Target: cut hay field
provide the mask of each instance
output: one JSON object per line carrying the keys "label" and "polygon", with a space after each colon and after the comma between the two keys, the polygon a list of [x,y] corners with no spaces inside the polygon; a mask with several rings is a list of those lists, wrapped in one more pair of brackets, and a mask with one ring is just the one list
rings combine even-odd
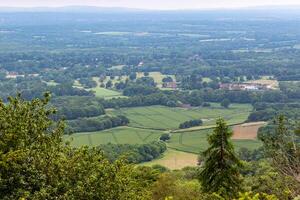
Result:
{"label": "cut hay field", "polygon": [[84,145],[94,147],[98,146],[102,144],[112,143],[117,144],[143,144],[148,143],[152,141],[157,141],[162,134],[164,132],[160,131],[143,129],[132,128],[128,127],[119,127],[117,128],[111,129],[103,131],[93,132],[81,133],[77,133],[69,136],[65,136],[65,141],[70,141],[73,146],[77,147],[84,146]]}
{"label": "cut hay field", "polygon": [[140,165],[145,166],[161,165],[166,167],[172,170],[182,169],[182,168],[190,166],[197,166],[198,155],[196,154],[179,151],[172,149],[168,149],[164,154],[162,158],[154,160],[150,162],[143,163]]}
{"label": "cut hay field", "polygon": [[192,108],[188,109],[184,108],[173,108],[162,106],[152,106],[144,107],[128,108],[124,108],[116,110],[112,110],[106,111],[110,114],[115,115],[124,115],[130,119],[130,123],[129,126],[134,127],[139,127],[157,129],[162,129],[173,130],[178,128],[179,124],[189,120],[196,119],[202,119],[204,122],[204,126],[210,125],[214,125],[217,118],[223,117],[229,124],[235,124],[244,122],[247,118],[252,109],[252,106],[248,104],[232,104],[229,109],[224,109],[218,104],[212,103],[211,107],[197,108]]}
{"label": "cut hay field", "polygon": [[246,123],[241,125],[237,125],[233,127],[233,130],[234,134],[232,138],[235,139],[239,140],[243,140],[247,139],[252,140],[250,139],[254,140],[257,138],[257,134],[259,129],[267,124],[266,122],[257,122],[253,123]]}

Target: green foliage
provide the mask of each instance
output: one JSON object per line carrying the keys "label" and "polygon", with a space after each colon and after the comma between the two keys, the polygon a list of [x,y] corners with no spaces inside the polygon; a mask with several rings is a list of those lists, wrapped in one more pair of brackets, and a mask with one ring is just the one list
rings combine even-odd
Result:
{"label": "green foliage", "polygon": [[245,192],[247,193],[240,193],[239,196],[238,200],[279,200],[275,195],[259,194],[260,193],[254,194],[250,192]]}
{"label": "green foliage", "polygon": [[181,129],[192,128],[190,127],[201,126],[203,123],[204,122],[200,119],[196,119],[194,120],[190,120],[180,124],[179,127]]}
{"label": "green foliage", "polygon": [[99,147],[109,159],[109,160],[114,161],[120,159],[121,157],[125,159],[130,163],[140,163],[150,161],[162,155],[167,149],[166,144],[162,142],[159,142],[155,141],[147,144],[137,144],[133,145],[127,144],[110,144],[100,145]]}
{"label": "green foliage", "polygon": [[229,99],[225,99],[221,102],[221,106],[225,108],[229,108],[229,107],[231,103]]}
{"label": "green foliage", "polygon": [[69,133],[84,132],[88,132],[99,131],[109,129],[120,126],[125,126],[129,123],[129,119],[127,117],[123,116],[109,116],[105,115],[105,116],[96,117],[84,118],[80,118],[75,120],[71,120],[67,121],[67,131],[65,131]]}
{"label": "green foliage", "polygon": [[274,133],[270,135],[266,135],[261,138],[264,144],[264,146],[267,156],[271,159],[274,166],[278,171],[284,175],[292,177],[300,183],[300,146],[298,141],[299,137],[294,133],[298,133],[292,131],[288,129],[286,120],[284,116],[279,116],[275,123],[276,125]]}
{"label": "green foliage", "polygon": [[161,135],[160,140],[165,142],[166,141],[170,140],[171,137],[170,136],[168,133],[165,133]]}
{"label": "green foliage", "polygon": [[213,134],[208,137],[209,147],[207,150],[203,152],[204,164],[199,176],[202,186],[204,192],[215,193],[213,192],[220,194],[223,198],[229,199],[236,196],[240,189],[241,178],[239,172],[240,166],[241,168],[241,163],[235,154],[233,146],[229,140],[232,135],[232,133],[229,129],[223,119],[218,119],[216,127]]}
{"label": "green foliage", "polygon": [[0,141],[0,193],[1,199],[87,199],[101,199],[105,200],[126,199],[147,199],[148,193],[146,190],[148,183],[138,179],[138,172],[130,165],[125,164],[122,160],[111,163],[107,160],[99,150],[85,148],[75,149],[66,144],[62,144],[62,136],[64,132],[64,125],[62,122],[54,123],[50,120],[49,115],[53,114],[54,110],[46,108],[49,98],[49,94],[42,100],[37,99],[30,102],[25,101],[19,97],[9,99],[9,104],[0,103],[0,130],[1,134]]}

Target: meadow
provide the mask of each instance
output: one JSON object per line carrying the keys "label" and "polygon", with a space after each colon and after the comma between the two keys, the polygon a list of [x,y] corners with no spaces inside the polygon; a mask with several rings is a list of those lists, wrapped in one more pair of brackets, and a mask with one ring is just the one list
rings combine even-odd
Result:
{"label": "meadow", "polygon": [[124,115],[129,118],[130,122],[129,127],[139,127],[157,129],[171,130],[178,129],[179,124],[189,120],[196,119],[202,119],[204,123],[204,126],[214,125],[217,118],[223,117],[229,124],[236,124],[244,122],[247,118],[249,114],[252,109],[252,106],[247,104],[232,104],[229,109],[222,108],[219,104],[212,103],[210,107],[188,108],[173,108],[162,106],[152,106],[144,107],[128,108],[124,108],[116,110],[112,110],[108,111],[109,114],[116,115]]}
{"label": "meadow", "polygon": [[144,166],[148,166],[159,165],[165,166],[172,170],[181,169],[185,167],[193,166],[197,166],[198,160],[198,155],[196,154],[179,151],[172,149],[168,149],[164,154],[162,158],[156,159],[150,162],[143,163],[140,165]]}
{"label": "meadow", "polygon": [[65,141],[70,141],[73,146],[77,147],[84,146],[84,145],[94,147],[98,146],[102,144],[112,143],[117,144],[143,144],[158,140],[159,138],[163,133],[162,131],[142,129],[127,127],[117,127],[119,128],[115,128],[107,130],[95,132],[77,133],[69,136],[65,136]]}
{"label": "meadow", "polygon": [[[211,129],[206,129],[195,131],[187,132],[173,133],[171,137],[170,141],[168,141],[168,147],[181,151],[193,153],[198,153],[208,148],[207,136],[213,132],[213,128],[209,128]],[[242,139],[244,140],[232,139],[233,143],[237,149],[240,149],[241,147],[245,147],[251,150],[255,149],[261,146],[261,142],[255,139]]]}

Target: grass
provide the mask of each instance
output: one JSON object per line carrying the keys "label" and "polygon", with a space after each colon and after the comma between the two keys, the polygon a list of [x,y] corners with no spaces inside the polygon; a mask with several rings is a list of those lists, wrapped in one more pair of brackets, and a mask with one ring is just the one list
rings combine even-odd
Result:
{"label": "grass", "polygon": [[[206,130],[202,130],[189,132],[173,133],[171,139],[168,143],[169,147],[177,150],[182,151],[194,153],[198,153],[208,148],[207,137],[209,134],[213,133],[213,129],[204,129]],[[257,140],[233,140],[234,146],[238,149],[242,147],[245,147],[251,150],[255,149],[261,146],[261,142]]]}
{"label": "grass", "polygon": [[137,108],[124,108],[117,110],[111,110],[107,112],[114,115],[119,115],[119,114],[127,116],[130,120],[129,126],[134,127],[140,127],[156,129],[163,129],[172,130],[177,129],[180,123],[190,120],[195,119],[202,119],[204,122],[204,126],[214,125],[217,118],[222,117],[230,124],[242,123],[246,120],[249,114],[252,109],[252,106],[247,104],[234,104],[228,109],[224,109],[218,104],[212,104],[211,107],[186,109],[184,108],[173,108],[161,106],[135,107]]}
{"label": "grass", "polygon": [[96,97],[105,98],[107,99],[117,97],[122,97],[122,94],[119,92],[113,90],[105,89],[107,88],[102,88],[98,86],[99,87],[96,87],[92,89],[91,90],[95,92]]}
{"label": "grass", "polygon": [[76,147],[78,147],[86,145],[91,147],[95,147],[100,145],[103,144],[111,143],[118,144],[143,144],[148,143],[152,141],[157,141],[162,134],[162,131],[151,130],[126,127],[120,127],[116,128],[103,131],[94,132],[80,133],[74,134],[69,136],[65,136],[65,140],[71,141],[71,144]]}
{"label": "grass", "polygon": [[173,149],[168,149],[164,154],[162,158],[156,159],[152,161],[140,164],[143,166],[146,166],[161,165],[173,170],[177,169],[181,169],[188,166],[197,166],[197,163],[198,155],[175,150]]}
{"label": "grass", "polygon": [[[117,91],[104,88],[100,87],[101,83],[99,79],[99,77],[94,77],[93,80],[97,83],[97,87],[90,89],[95,92],[96,97],[108,99],[120,97],[124,97],[121,93]],[[108,81],[104,81],[104,84],[108,83],[106,82]]]}
{"label": "grass", "polygon": [[[176,80],[175,75],[164,75],[160,72],[150,72],[149,75],[149,77],[152,77],[157,85],[158,88],[162,88],[163,80],[162,82],[163,78],[168,77],[173,77],[171,78],[175,81]],[[138,72],[137,74],[137,78],[139,78],[144,77],[144,73],[142,72]]]}

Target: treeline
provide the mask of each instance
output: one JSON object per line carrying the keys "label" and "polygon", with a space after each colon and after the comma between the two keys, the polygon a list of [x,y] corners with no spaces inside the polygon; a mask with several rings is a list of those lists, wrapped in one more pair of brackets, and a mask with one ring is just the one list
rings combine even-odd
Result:
{"label": "treeline", "polygon": [[58,112],[52,117],[57,120],[60,119],[73,120],[79,118],[100,116],[105,114],[105,111],[102,105],[97,99],[93,97],[79,96],[66,96],[62,97],[53,98],[53,99],[51,103],[54,107],[58,108]]}
{"label": "treeline", "polygon": [[15,79],[6,79],[1,81],[0,84],[0,98],[6,100],[8,96],[14,96],[18,93],[21,93],[23,98],[29,100],[36,98],[41,98],[46,91],[51,92],[52,96],[95,96],[93,92],[73,87],[72,83],[66,83],[55,85],[49,85],[41,80],[40,78],[33,77],[29,77],[21,78],[23,77],[19,77]]}
{"label": "treeline", "polygon": [[197,119],[188,121],[185,122],[180,124],[179,127],[180,129],[184,129],[197,126],[201,126],[203,123],[204,122],[200,119]]}
{"label": "treeline", "polygon": [[131,107],[143,106],[158,105],[162,105],[172,107],[176,107],[177,105],[177,100],[174,96],[170,96],[160,92],[161,93],[156,93],[149,95],[144,95],[146,96],[141,95],[135,96],[128,98],[115,98],[108,100],[104,100],[104,98],[101,102],[105,109],[106,108],[112,108]]}
{"label": "treeline", "polygon": [[146,144],[133,144],[135,145],[127,144],[108,144],[99,146],[99,147],[104,153],[107,158],[112,162],[122,157],[126,159],[129,163],[140,163],[150,161],[159,157],[167,150],[166,144],[163,142],[156,141],[158,142],[153,142]]}
{"label": "treeline", "polygon": [[128,124],[129,123],[129,119],[127,117],[123,116],[105,116],[103,117],[102,117],[80,118],[75,120],[71,120],[67,121],[67,133],[84,132],[88,132],[99,131],[108,129],[120,126],[124,126]]}
{"label": "treeline", "polygon": [[284,115],[288,117],[290,119],[296,120],[300,118],[300,104],[299,102],[296,102],[292,103],[257,103],[253,105],[254,107],[254,111],[249,115],[248,120],[249,122],[258,121],[267,121],[271,120],[276,116],[280,115]]}

